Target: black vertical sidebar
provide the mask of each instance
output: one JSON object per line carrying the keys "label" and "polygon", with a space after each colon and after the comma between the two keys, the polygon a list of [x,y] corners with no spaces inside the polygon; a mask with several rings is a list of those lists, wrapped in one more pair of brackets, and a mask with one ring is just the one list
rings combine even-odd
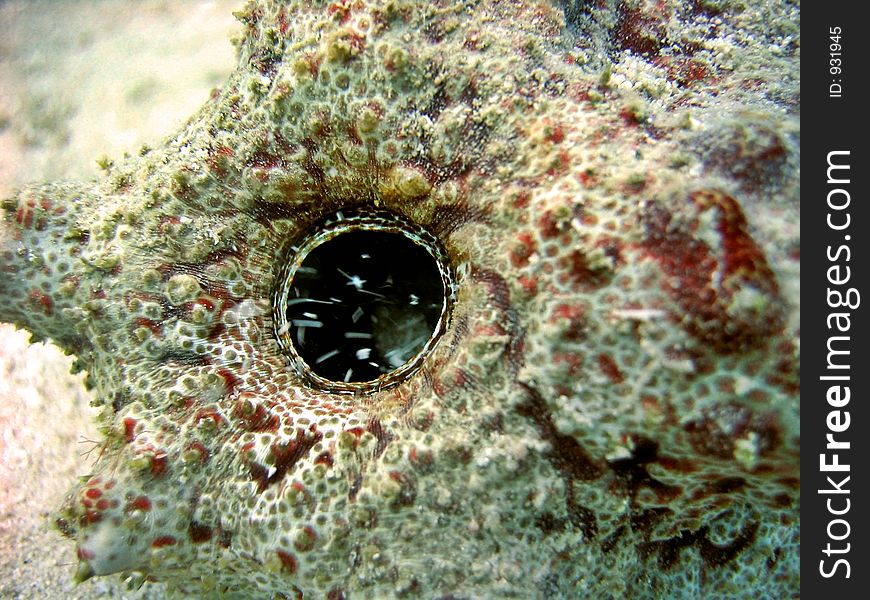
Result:
{"label": "black vertical sidebar", "polygon": [[801,597],[806,598],[853,599],[870,597],[870,531],[867,526],[867,514],[870,509],[870,416],[868,391],[870,379],[870,333],[867,326],[870,309],[870,254],[867,249],[870,233],[868,140],[866,81],[870,73],[868,67],[870,34],[860,13],[862,3],[836,0],[804,3],[801,29],[802,137],[801,186],[802,238],[801,303],[802,307],[801,434]]}

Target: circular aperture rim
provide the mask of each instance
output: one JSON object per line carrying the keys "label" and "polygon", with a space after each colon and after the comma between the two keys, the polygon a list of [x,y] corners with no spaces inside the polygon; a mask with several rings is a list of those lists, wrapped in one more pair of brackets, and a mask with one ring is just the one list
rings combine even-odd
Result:
{"label": "circular aperture rim", "polygon": [[[372,393],[398,385],[407,380],[421,365],[437,344],[449,324],[451,309],[456,297],[454,274],[447,254],[436,237],[425,229],[398,215],[384,211],[354,212],[339,211],[327,218],[317,227],[314,233],[306,237],[297,245],[290,246],[278,276],[272,299],[273,315],[273,333],[280,349],[290,360],[300,377],[313,387],[326,391],[344,393]],[[435,326],[424,346],[413,356],[400,366],[371,380],[345,382],[328,379],[316,373],[301,356],[295,347],[287,320],[287,301],[290,296],[296,274],[308,255],[316,248],[341,235],[358,231],[394,233],[402,235],[425,250],[435,262],[441,279],[443,293],[440,314]]]}

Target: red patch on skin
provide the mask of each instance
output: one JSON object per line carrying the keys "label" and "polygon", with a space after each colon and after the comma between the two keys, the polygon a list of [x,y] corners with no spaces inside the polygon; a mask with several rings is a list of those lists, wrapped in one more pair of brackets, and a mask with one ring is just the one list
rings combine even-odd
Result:
{"label": "red patch on skin", "polygon": [[550,167],[547,171],[547,175],[552,176],[567,172],[570,165],[570,154],[564,149],[558,151],[557,157],[558,159],[558,163]]}
{"label": "red patch on skin", "polygon": [[177,542],[175,538],[171,536],[161,536],[154,539],[151,544],[152,547],[157,548],[166,546],[171,545],[175,545]]}
{"label": "red patch on skin", "polygon": [[94,500],[99,499],[102,495],[102,491],[95,488],[91,488],[86,491],[85,494],[86,497]]}
{"label": "red patch on skin", "polygon": [[663,57],[661,63],[666,69],[670,78],[687,87],[697,82],[706,80],[710,78],[712,74],[709,67],[695,59],[683,56],[677,58],[667,57]]}
{"label": "red patch on skin", "polygon": [[281,549],[275,551],[281,562],[283,570],[291,574],[296,572],[297,568],[297,561],[293,555]]}
{"label": "red patch on skin", "polygon": [[518,244],[513,247],[510,253],[510,259],[513,266],[517,268],[526,267],[529,263],[529,257],[536,251],[536,244],[530,232],[521,232],[517,237]]}
{"label": "red patch on skin", "polygon": [[549,131],[547,132],[546,139],[552,143],[557,144],[562,142],[565,138],[563,130],[560,124],[549,124]]}
{"label": "red patch on skin", "polygon": [[126,443],[131,443],[135,438],[135,429],[137,422],[136,420],[130,417],[128,417],[123,420],[124,430],[124,438]]}
{"label": "red patch on skin", "polygon": [[148,329],[156,336],[160,336],[160,325],[154,321],[146,318],[137,318],[134,322],[137,327],[144,327]]}
{"label": "red patch on skin", "polygon": [[[555,366],[564,365],[567,370],[567,375],[570,377],[580,376],[583,365],[583,355],[573,351],[571,352],[555,352],[552,356],[552,361]],[[572,393],[570,389],[565,388],[558,391],[560,395],[570,396]]]}
{"label": "red patch on skin", "polygon": [[277,18],[278,22],[278,29],[282,36],[286,36],[289,29],[289,24],[287,16],[285,7],[282,6],[280,10]]}
{"label": "red patch on skin", "polygon": [[252,402],[254,407],[252,412],[244,398],[240,398],[236,404],[232,414],[238,421],[238,425],[246,431],[253,432],[276,432],[280,424],[280,417],[268,410],[261,404]]}
{"label": "red patch on skin", "polygon": [[225,421],[223,416],[218,413],[216,409],[212,408],[205,408],[198,410],[194,417],[194,422],[198,424],[200,421],[209,419],[213,421],[216,426],[221,426]]}
{"label": "red patch on skin", "polygon": [[326,600],[347,600],[343,590],[337,587],[336,587],[330,589],[327,593]]}
{"label": "red patch on skin", "polygon": [[538,290],[538,283],[536,278],[523,275],[525,276],[518,277],[517,281],[521,288],[523,293],[527,298],[536,295]]}
{"label": "red patch on skin", "polygon": [[28,199],[24,205],[19,205],[15,213],[15,219],[17,223],[27,229],[31,228],[33,216],[33,209],[35,205],[33,199]]}
{"label": "red patch on skin", "polygon": [[523,209],[527,207],[530,201],[530,194],[526,191],[522,191],[517,195],[513,201],[513,207],[519,209]]}
{"label": "red patch on skin", "polygon": [[212,538],[213,532],[212,528],[206,525],[193,521],[188,528],[188,533],[189,537],[193,543],[203,543],[210,540]]}
{"label": "red patch on skin", "polygon": [[[762,251],[748,233],[746,220],[736,201],[725,194],[714,192],[695,192],[688,198],[700,215],[708,211],[716,211],[716,230],[719,235],[719,247],[710,248],[704,238],[696,234],[695,225],[675,222],[673,214],[661,205],[652,203],[645,216],[647,235],[643,248],[657,263],[668,278],[663,287],[684,312],[676,317],[686,331],[723,355],[763,345],[783,327],[779,310],[778,285]],[[761,307],[733,305],[736,293],[752,290],[759,294]]]}
{"label": "red patch on skin", "polygon": [[631,7],[625,3],[619,3],[618,8],[617,22],[613,32],[613,37],[620,48],[630,50],[635,54],[648,57],[658,54],[662,46],[662,42],[666,37],[666,29],[665,24],[666,14],[657,14],[642,11],[639,7]]}
{"label": "red patch on skin", "polygon": [[311,549],[316,542],[318,536],[315,530],[309,526],[305,526],[302,530],[302,536],[294,542],[294,548],[300,552],[305,552]]}
{"label": "red patch on skin", "polygon": [[270,449],[273,457],[273,464],[268,468],[256,462],[250,462],[249,467],[252,478],[258,483],[257,492],[262,493],[271,485],[282,480],[288,471],[292,469],[299,460],[306,456],[313,446],[323,438],[321,433],[307,434],[299,428],[296,438],[283,443],[273,443]]}
{"label": "red patch on skin", "polygon": [[207,311],[211,312],[214,311],[215,304],[208,299],[204,297],[200,297],[193,302],[204,307]]}
{"label": "red patch on skin", "polygon": [[200,457],[200,464],[205,463],[209,457],[209,453],[205,446],[201,442],[197,441],[192,441],[184,448],[187,450],[194,450],[198,452]]}
{"label": "red patch on skin", "polygon": [[77,557],[81,560],[92,560],[96,556],[94,551],[83,548],[79,546],[77,549]]}
{"label": "red patch on skin", "polygon": [[579,250],[575,250],[559,260],[559,265],[565,272],[564,279],[573,283],[575,288],[580,291],[593,291],[606,284],[610,277],[610,271],[600,268],[595,268],[591,267],[585,254]]}
{"label": "red patch on skin", "polygon": [[50,296],[38,290],[32,290],[29,295],[29,299],[33,305],[39,308],[46,316],[50,316],[53,314],[54,304]]}
{"label": "red patch on skin", "polygon": [[388,475],[391,480],[399,484],[400,488],[399,492],[394,501],[395,506],[410,506],[414,504],[417,492],[414,478],[410,475],[402,472],[394,470],[389,472]]}
{"label": "red patch on skin", "polygon": [[153,477],[158,477],[164,474],[168,465],[168,457],[165,451],[157,451],[151,459],[149,471]]}
{"label": "red patch on skin", "polygon": [[685,424],[682,428],[687,432],[691,445],[699,454],[711,456],[722,459],[733,459],[736,441],[746,437],[750,433],[754,433],[760,456],[776,450],[781,443],[781,429],[775,415],[771,413],[757,414],[750,408],[733,401],[717,404],[703,411],[701,416]]}
{"label": "red patch on skin", "polygon": [[349,428],[345,430],[347,432],[352,434],[359,439],[365,431],[364,427],[359,426],[357,427]]}
{"label": "red patch on skin", "polygon": [[624,377],[613,358],[609,355],[605,354],[599,354],[597,357],[598,364],[603,373],[615,384],[623,383]]}
{"label": "red patch on skin", "polygon": [[641,123],[636,112],[626,107],[620,110],[619,115],[627,125],[633,126],[637,126]]}
{"label": "red patch on skin", "polygon": [[538,220],[539,231],[543,239],[552,239],[559,235],[561,229],[552,211],[545,211]]}
{"label": "red patch on skin", "polygon": [[324,451],[315,458],[314,464],[322,464],[329,468],[333,467],[334,461],[331,455],[328,451]]}
{"label": "red patch on skin", "polygon": [[233,394],[241,382],[242,381],[229,370],[225,368],[219,368],[217,374],[223,378],[228,395]]}
{"label": "red patch on skin", "polygon": [[568,326],[562,336],[565,340],[576,341],[583,340],[585,336],[586,318],[586,305],[578,303],[570,304],[562,303],[555,307],[550,318],[550,322],[555,323],[562,320],[566,320]]}

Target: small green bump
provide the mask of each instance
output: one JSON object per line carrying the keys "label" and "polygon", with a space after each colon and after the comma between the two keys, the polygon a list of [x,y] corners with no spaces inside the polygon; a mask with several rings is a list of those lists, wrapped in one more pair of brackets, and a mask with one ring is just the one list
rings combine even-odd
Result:
{"label": "small green bump", "polygon": [[100,169],[105,172],[108,173],[114,165],[114,161],[106,155],[102,155],[95,161]]}
{"label": "small green bump", "polygon": [[180,305],[186,302],[195,300],[198,297],[202,290],[198,280],[194,276],[187,274],[179,274],[171,277],[166,283],[164,290],[166,296],[173,305]]}
{"label": "small green bump", "polygon": [[609,87],[611,79],[612,73],[612,64],[607,64],[602,71],[599,77],[598,83],[601,88],[605,89]]}

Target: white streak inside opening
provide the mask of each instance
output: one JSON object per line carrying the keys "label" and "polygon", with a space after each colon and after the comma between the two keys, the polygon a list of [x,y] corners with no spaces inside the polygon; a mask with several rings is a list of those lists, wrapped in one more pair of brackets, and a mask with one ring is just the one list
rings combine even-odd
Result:
{"label": "white streak inside opening", "polygon": [[345,332],[343,336],[347,339],[369,339],[373,338],[373,334],[364,332]]}
{"label": "white streak inside opening", "polygon": [[315,363],[318,364],[327,360],[339,354],[339,349],[334,349],[322,355],[315,360]]}
{"label": "white streak inside opening", "polygon": [[319,328],[323,326],[323,324],[321,321],[309,319],[296,319],[292,320],[292,326],[302,327]]}

